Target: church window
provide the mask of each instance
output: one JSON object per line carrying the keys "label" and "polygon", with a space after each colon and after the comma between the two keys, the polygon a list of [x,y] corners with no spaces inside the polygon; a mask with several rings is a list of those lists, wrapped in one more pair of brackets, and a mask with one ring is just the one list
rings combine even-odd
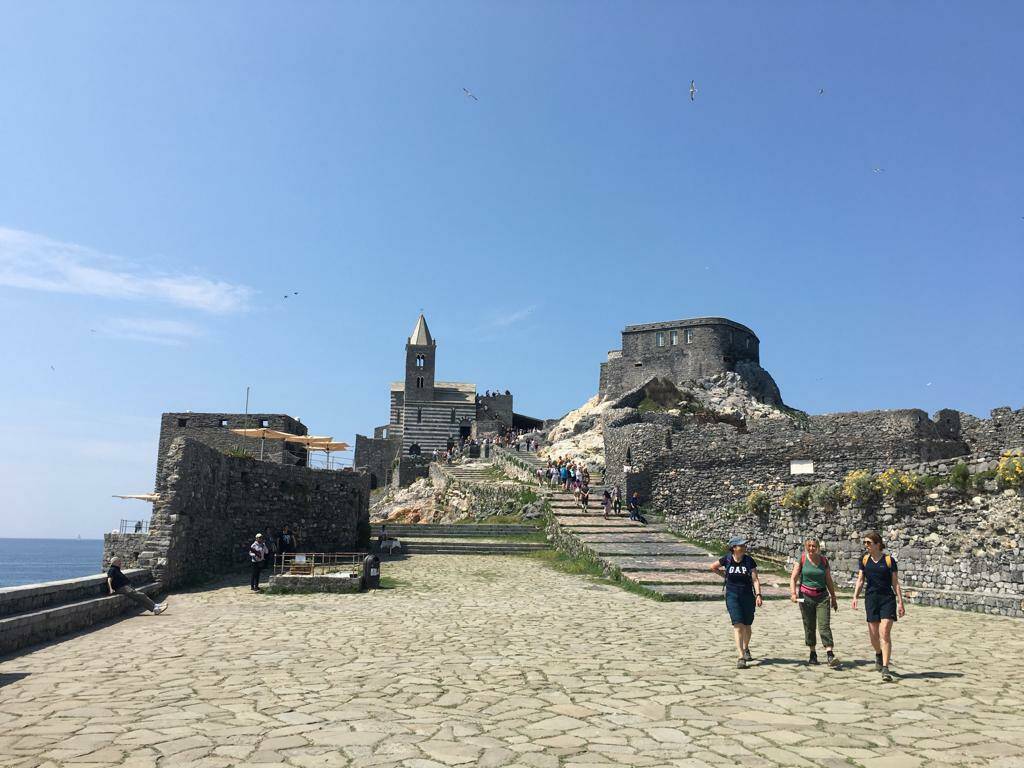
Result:
{"label": "church window", "polygon": [[402,421],[402,412],[400,409],[397,413],[397,418],[396,423],[401,425]]}
{"label": "church window", "polygon": [[671,346],[678,346],[678,335],[676,330],[672,330],[670,333],[670,342]]}
{"label": "church window", "polygon": [[417,408],[417,423],[422,423],[422,408]]}
{"label": "church window", "polygon": [[665,336],[663,332],[656,332],[656,347],[665,347]]}
{"label": "church window", "polygon": [[685,334],[685,340],[687,344],[692,343],[693,339],[693,334],[691,329],[686,329]]}
{"label": "church window", "polygon": [[421,354],[417,354],[415,359],[415,363],[416,367],[421,368],[425,367],[425,356]]}
{"label": "church window", "polygon": [[745,345],[747,349],[750,349],[751,344],[751,340],[748,336],[745,340]]}
{"label": "church window", "polygon": [[452,407],[450,414],[450,422],[455,424],[456,420],[456,409]]}
{"label": "church window", "polygon": [[416,388],[421,390],[424,386],[424,377],[420,376],[416,378]]}

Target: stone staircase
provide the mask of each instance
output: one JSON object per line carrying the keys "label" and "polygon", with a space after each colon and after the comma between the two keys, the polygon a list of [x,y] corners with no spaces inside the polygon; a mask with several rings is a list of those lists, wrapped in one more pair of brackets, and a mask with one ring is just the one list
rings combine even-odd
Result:
{"label": "stone staircase", "polygon": [[[397,538],[402,544],[401,554],[464,554],[487,555],[521,554],[550,548],[547,543],[524,539],[538,534],[538,529],[532,526],[512,524],[395,524],[387,523],[387,533],[389,537]],[[373,524],[371,528],[371,548],[376,549],[381,530],[380,524]]]}
{"label": "stone staircase", "polygon": [[[569,537],[573,540],[570,548],[587,553],[607,567],[618,570],[624,578],[661,595],[668,600],[714,600],[724,598],[722,579],[709,570],[710,563],[720,556],[686,542],[671,534],[663,524],[653,521],[646,525],[628,519],[624,499],[622,515],[604,519],[601,499],[604,489],[603,476],[592,476],[588,513],[584,513],[577,504],[572,493],[556,489],[552,490],[549,498],[554,518],[556,537]],[[762,592],[764,598],[789,598],[788,586],[781,586],[779,577],[761,572]],[[544,462],[534,456],[523,453],[519,457],[537,467],[544,466]]]}

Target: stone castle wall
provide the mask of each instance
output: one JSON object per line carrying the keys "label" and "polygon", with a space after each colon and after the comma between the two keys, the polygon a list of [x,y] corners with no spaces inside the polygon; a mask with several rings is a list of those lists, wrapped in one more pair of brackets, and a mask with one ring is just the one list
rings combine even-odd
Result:
{"label": "stone castle wall", "polygon": [[247,565],[249,545],[258,531],[269,537],[288,524],[296,531],[304,551],[334,552],[355,551],[366,547],[369,535],[369,477],[367,472],[348,470],[332,471],[289,466],[227,455],[194,439],[185,438],[172,441],[165,458],[164,471],[158,479],[156,502],[145,547],[139,558],[139,566],[149,568],[165,589],[201,582]]}
{"label": "stone castle wall", "polygon": [[[224,452],[240,448],[256,458],[260,457],[261,439],[240,436],[229,430],[235,429],[264,427],[297,435],[308,435],[307,427],[292,417],[280,414],[257,414],[195,413],[162,413],[157,458],[157,483],[161,475],[165,458],[173,442],[178,438],[187,437]],[[307,452],[303,446],[279,440],[263,440],[263,461],[296,466],[306,466]]]}
{"label": "stone castle wall", "polygon": [[970,445],[972,452],[980,454],[998,455],[1001,451],[1018,448],[1024,448],[1024,407],[1015,411],[1008,407],[1002,407],[991,410],[989,419],[982,419],[966,413],[958,413],[961,434],[966,442]]}
{"label": "stone castle wall", "polygon": [[357,469],[365,468],[370,474],[370,489],[390,485],[395,460],[400,456],[402,441],[401,437],[387,438],[371,438],[356,434],[353,466]]}
{"label": "stone castle wall", "polygon": [[133,568],[137,566],[139,556],[143,550],[148,533],[104,533],[104,540],[102,568],[105,571],[113,557],[120,557],[122,561],[122,568]]}

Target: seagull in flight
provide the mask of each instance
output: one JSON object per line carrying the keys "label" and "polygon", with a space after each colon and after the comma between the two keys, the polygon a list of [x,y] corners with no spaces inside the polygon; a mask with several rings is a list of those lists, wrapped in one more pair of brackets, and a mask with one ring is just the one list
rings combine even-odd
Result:
{"label": "seagull in flight", "polygon": [[691,102],[695,101],[695,95],[698,90],[695,85],[695,82],[692,78],[691,81],[689,91],[690,98]]}
{"label": "seagull in flight", "polygon": [[885,169],[881,167],[875,167],[872,169],[873,173],[877,174],[885,172]]}
{"label": "seagull in flight", "polygon": [[825,91],[825,89],[823,88],[819,88],[818,95],[820,96],[824,95]]}
{"label": "seagull in flight", "polygon": [[466,97],[474,100],[475,101],[479,101],[478,97],[474,94],[467,88],[463,87],[462,89]]}

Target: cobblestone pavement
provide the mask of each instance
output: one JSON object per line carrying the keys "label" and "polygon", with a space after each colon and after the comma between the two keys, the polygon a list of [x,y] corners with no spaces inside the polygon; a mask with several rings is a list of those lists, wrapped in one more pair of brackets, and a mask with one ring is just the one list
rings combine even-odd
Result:
{"label": "cobblestone pavement", "polygon": [[360,595],[265,596],[231,584],[174,596],[164,616],[141,615],[0,662],[0,765],[137,766],[520,766],[721,766],[735,761],[745,766],[825,766],[1024,765],[1024,625],[1018,621],[913,606],[895,631],[894,669],[902,677],[887,686],[867,663],[871,655],[862,618],[843,607],[833,623],[845,669],[805,668],[799,615],[792,604],[774,601],[758,612],[751,650],[760,663],[738,671],[722,603],[659,603],[516,557],[422,556],[385,565],[385,574],[401,580],[396,588]]}

